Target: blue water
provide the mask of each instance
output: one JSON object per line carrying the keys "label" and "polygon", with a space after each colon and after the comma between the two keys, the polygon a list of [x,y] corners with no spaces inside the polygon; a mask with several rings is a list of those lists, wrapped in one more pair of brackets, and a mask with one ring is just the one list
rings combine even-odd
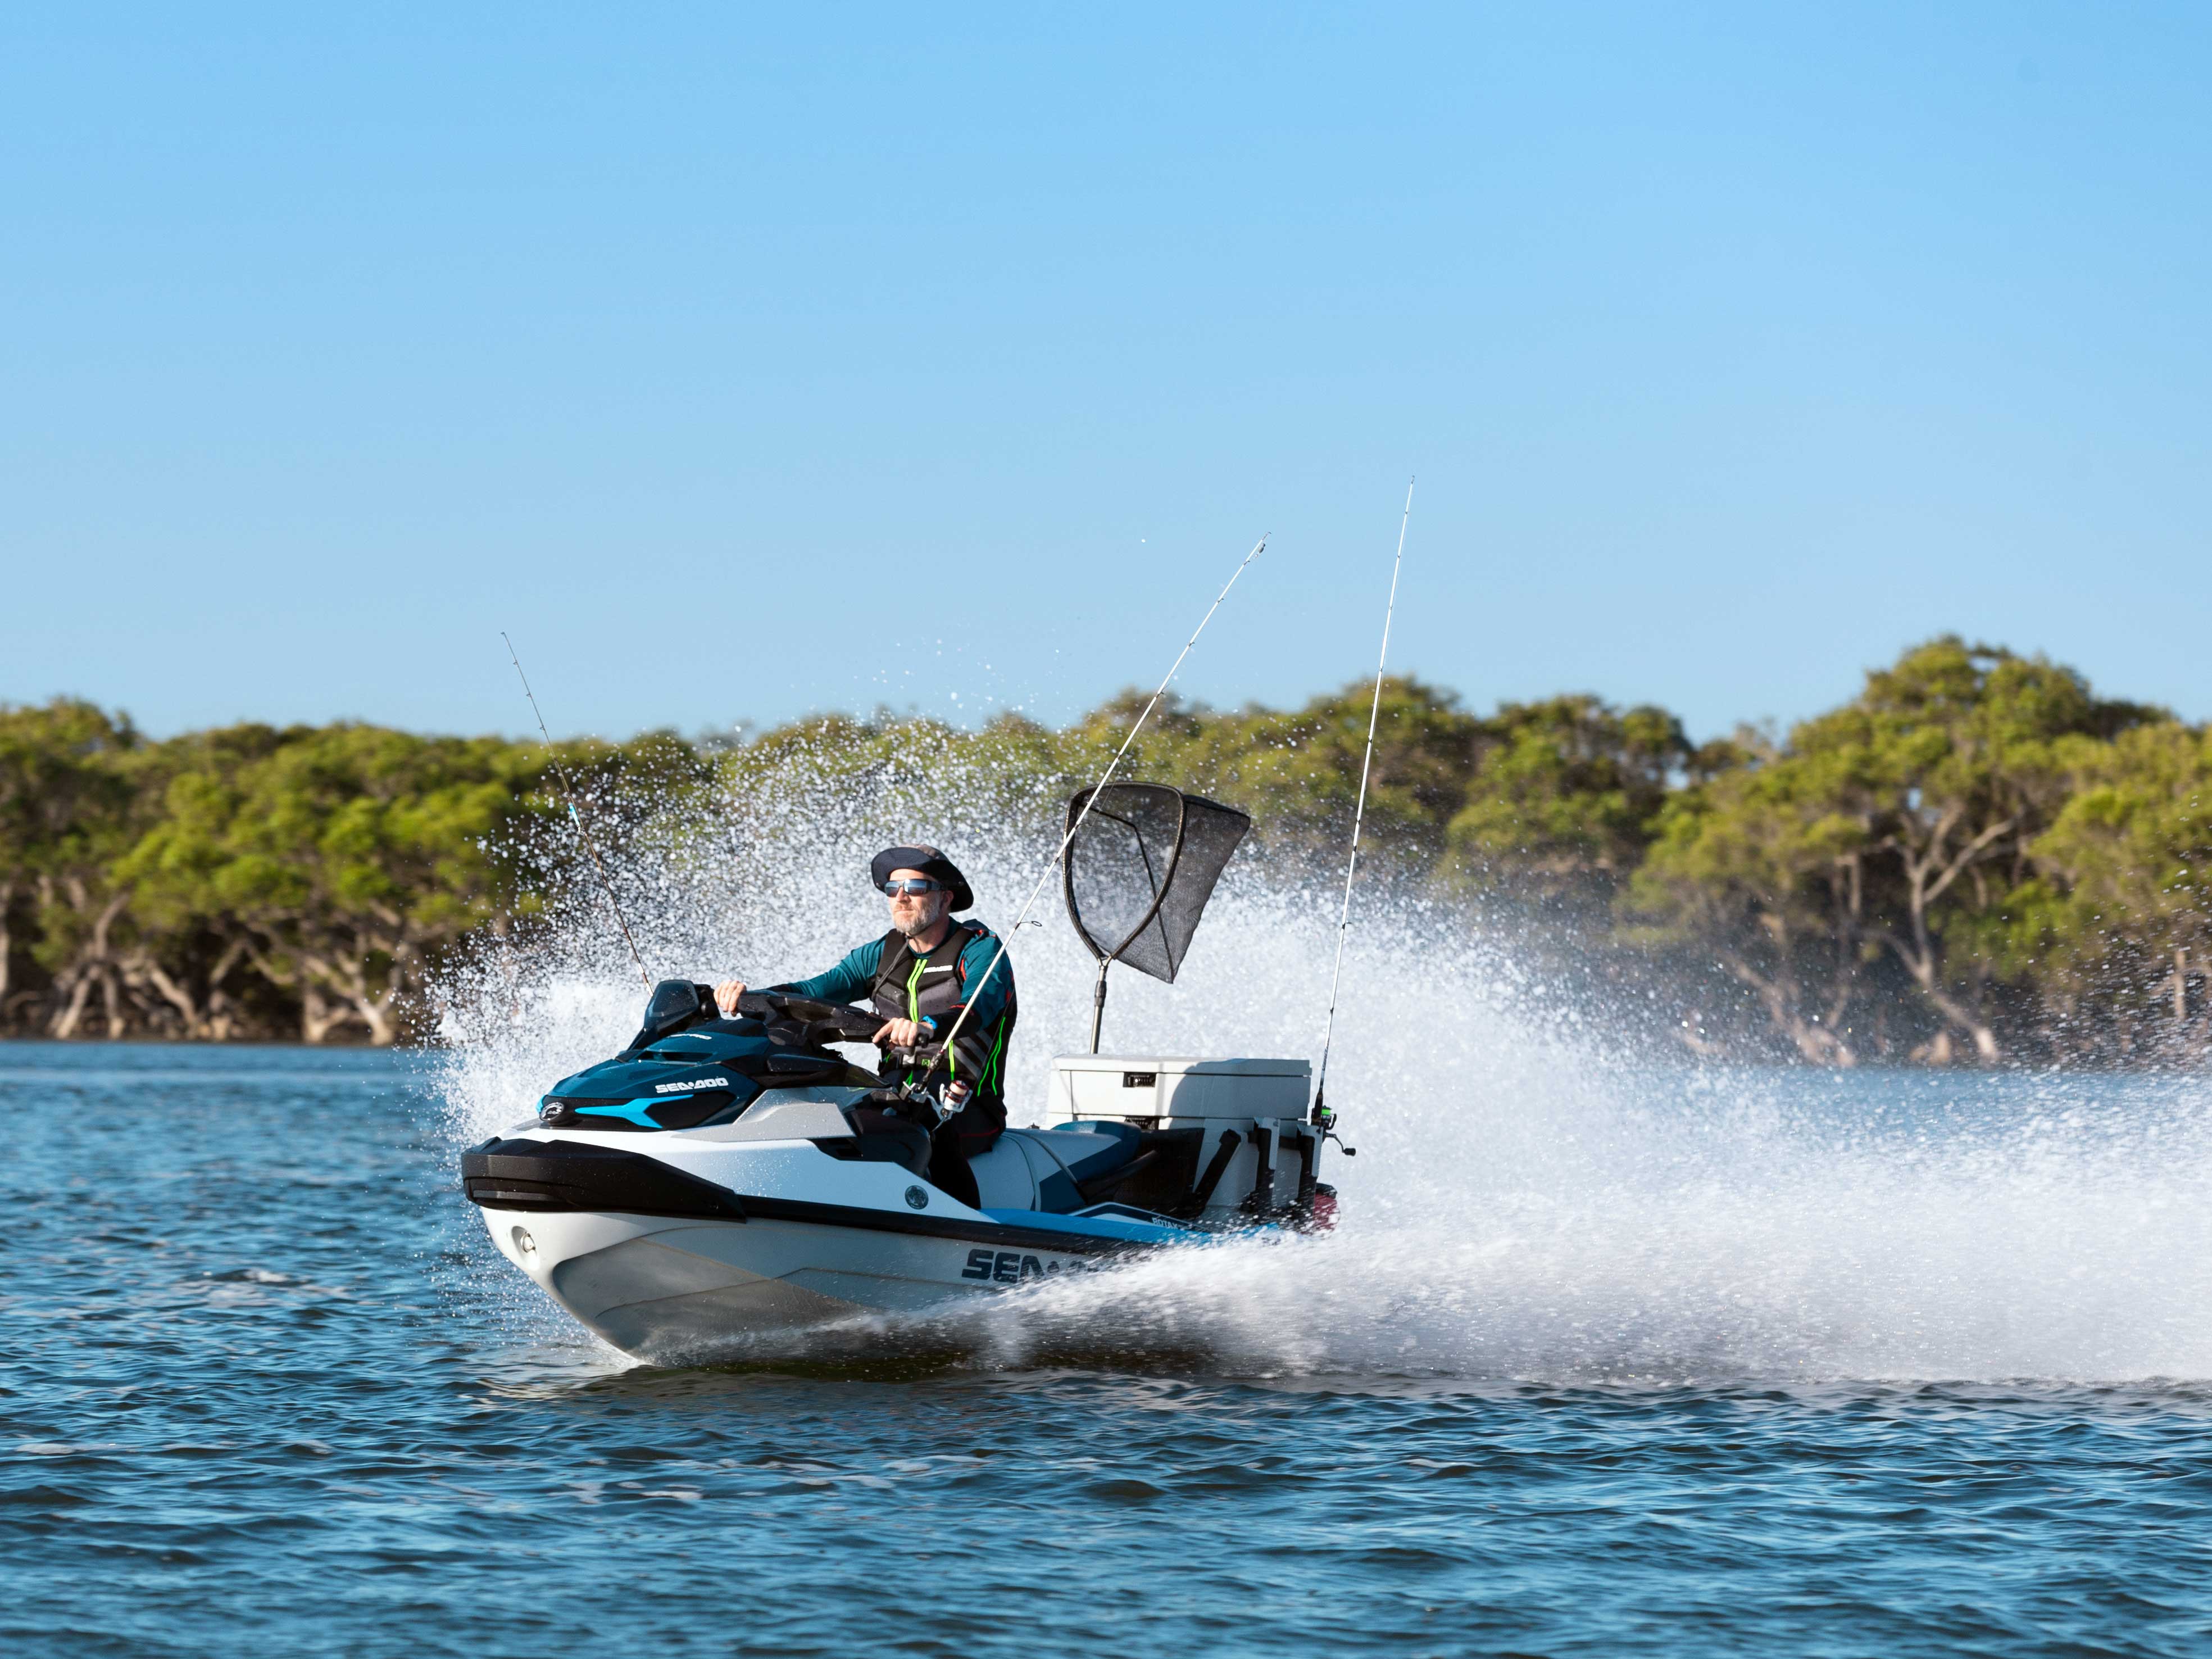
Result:
{"label": "blue water", "polygon": [[[2196,1188],[2127,1126],[2172,1113],[2172,1091],[2108,1081],[2069,1102],[2033,1149],[1991,1159],[1989,1124],[2034,1096],[2020,1082],[1952,1080],[1936,1112],[1921,1079],[1774,1074],[1756,1085],[1760,1152],[1683,1225],[1669,1198],[1695,1177],[1667,1115],[1699,1110],[1688,1085],[1613,1127],[1609,1164],[1549,1156],[1456,1222],[1389,1186],[1393,1139],[1381,1126],[1358,1169],[1394,1231],[1362,1244],[1356,1182],[1343,1242],[1263,1267],[1238,1305],[1286,1296],[1298,1328],[1273,1342],[1228,1311],[1148,1327],[1107,1298],[1119,1335],[1089,1344],[1065,1307],[1049,1341],[853,1364],[636,1369],[564,1326],[489,1251],[451,1177],[450,1114],[418,1060],[351,1052],[15,1044],[0,1047],[0,1103],[11,1126],[0,1288],[0,1643],[9,1655],[653,1653],[2180,1654],[2212,1652],[2212,1386]],[[1639,1165],[1624,1150],[1640,1121],[1659,1152]]]}

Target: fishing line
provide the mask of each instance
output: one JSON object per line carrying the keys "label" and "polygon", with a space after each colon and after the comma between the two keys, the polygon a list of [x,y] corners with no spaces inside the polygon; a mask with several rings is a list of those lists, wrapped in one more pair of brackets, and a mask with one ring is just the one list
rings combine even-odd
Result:
{"label": "fishing line", "polygon": [[510,637],[501,629],[501,640],[506,642],[546,746],[551,768],[563,793],[570,817],[588,852],[616,919],[645,985],[650,990],[653,985],[622,911],[612,884],[577,805],[577,799],[553,746],[542,714]]}
{"label": "fishing line", "polygon": [[1201,634],[1245,569],[1264,549],[1269,538],[1264,534],[1240,562],[1208,608],[1096,785],[1040,876],[1012,927],[1000,939],[998,949],[941,1043],[940,1050],[918,1081],[909,1085],[908,1096],[926,1087],[939,1066],[951,1051],[952,1044],[975,1005],[976,997],[1006,956],[1007,939],[1021,927],[1044,887],[1060,864],[1103,789],[1110,780]]}
{"label": "fishing line", "polygon": [[1334,1119],[1325,1104],[1325,1085],[1332,1044],[1334,1019],[1337,1009],[1345,943],[1348,927],[1349,906],[1358,862],[1365,798],[1367,794],[1389,636],[1414,481],[1410,479],[1394,562],[1364,752],[1344,887],[1334,961],[1311,1121],[1326,1133]]}

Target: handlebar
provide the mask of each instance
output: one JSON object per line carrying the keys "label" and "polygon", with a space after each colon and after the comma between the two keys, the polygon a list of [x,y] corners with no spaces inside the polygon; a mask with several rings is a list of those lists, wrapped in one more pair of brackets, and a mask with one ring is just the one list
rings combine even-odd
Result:
{"label": "handlebar", "polygon": [[802,1028],[798,1039],[801,1046],[817,1046],[827,1042],[871,1043],[884,1022],[880,1017],[851,1007],[783,994],[746,992],[738,996],[736,1012],[740,1016],[760,1018],[773,1024],[795,1024]]}
{"label": "handlebar", "polygon": [[[738,1017],[757,1019],[770,1026],[775,1040],[797,1047],[817,1048],[833,1042],[872,1044],[886,1021],[872,1012],[782,993],[746,991],[738,997],[735,1012]],[[659,1037],[720,1015],[712,986],[670,980],[658,986],[647,1012],[647,1024],[632,1046],[645,1047]],[[942,1043],[927,1043],[890,1050],[887,1057],[902,1067],[933,1066],[945,1052]]]}
{"label": "handlebar", "polygon": [[[738,997],[736,1014],[769,1024],[776,1041],[797,1047],[819,1047],[830,1042],[872,1043],[885,1022],[879,1015],[856,1008],[781,993],[748,991]],[[655,986],[647,1004],[642,1025],[629,1046],[641,1049],[672,1034],[721,1017],[713,986],[681,980],[665,980]],[[916,1051],[927,1060],[939,1050],[926,1046]]]}

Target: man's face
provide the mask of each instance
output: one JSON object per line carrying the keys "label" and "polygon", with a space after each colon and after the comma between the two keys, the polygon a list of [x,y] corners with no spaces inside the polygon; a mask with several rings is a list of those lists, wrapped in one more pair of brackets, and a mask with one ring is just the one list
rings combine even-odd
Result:
{"label": "man's face", "polygon": [[[942,890],[915,894],[894,891],[888,896],[892,927],[909,939],[926,932],[939,920],[950,901],[951,894]],[[926,878],[921,871],[902,868],[891,872],[889,878],[892,883]]]}

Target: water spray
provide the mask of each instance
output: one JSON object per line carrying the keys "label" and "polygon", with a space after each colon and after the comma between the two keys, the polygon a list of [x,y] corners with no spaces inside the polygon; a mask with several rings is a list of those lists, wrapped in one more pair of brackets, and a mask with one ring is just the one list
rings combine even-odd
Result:
{"label": "water spray", "polygon": [[982,989],[1006,956],[1007,939],[1022,927],[1040,895],[1060,865],[1105,785],[1112,777],[1198,640],[1243,572],[1266,547],[1268,537],[1264,534],[1235,568],[1191,635],[1063,836],[1054,854],[1042,872],[1012,927],[1000,938],[998,948],[939,1046],[939,1051],[920,1078],[909,1082],[904,1092],[909,1100],[925,1091],[939,1065],[952,1052],[952,1046]]}
{"label": "water spray", "polygon": [[[1326,1139],[1340,1139],[1332,1133],[1336,1115],[1325,1104],[1325,1087],[1340,988],[1345,942],[1348,928],[1349,905],[1358,864],[1365,797],[1368,790],[1389,636],[1414,481],[1410,478],[1394,562],[1354,819],[1351,839],[1322,1046],[1310,1121]],[[1352,1147],[1344,1146],[1346,1157],[1355,1155]]]}
{"label": "water spray", "polygon": [[646,969],[597,848],[580,813],[575,792],[570,785],[550,738],[540,710],[510,637],[504,630],[501,631],[538,723],[569,815],[590,856],[612,911],[646,987],[651,991],[653,981]]}

